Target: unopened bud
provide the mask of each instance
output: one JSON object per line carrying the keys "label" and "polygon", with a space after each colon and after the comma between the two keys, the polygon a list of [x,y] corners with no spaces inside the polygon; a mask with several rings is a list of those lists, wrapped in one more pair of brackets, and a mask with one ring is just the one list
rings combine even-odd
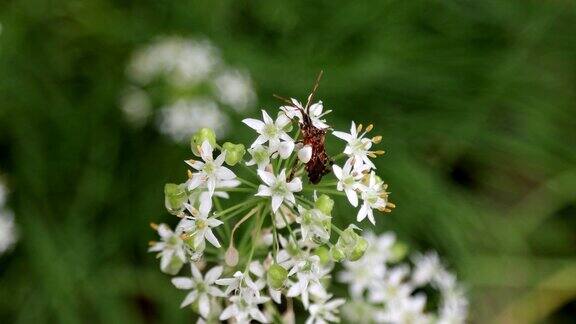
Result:
{"label": "unopened bud", "polygon": [[331,260],[330,256],[330,252],[329,249],[324,246],[319,246],[321,247],[316,248],[314,252],[320,259],[320,263],[324,265],[328,264]]}
{"label": "unopened bud", "polygon": [[334,205],[334,200],[333,200],[328,196],[324,194],[322,194],[315,202],[315,207],[319,210],[324,214],[330,216],[332,212]]}
{"label": "unopened bud", "polygon": [[200,155],[198,149],[198,147],[200,147],[204,141],[208,141],[208,142],[212,147],[216,147],[217,146],[215,133],[212,129],[208,128],[202,128],[199,130],[192,136],[191,141],[191,148],[193,153],[198,156]]}
{"label": "unopened bud", "polygon": [[267,281],[270,287],[274,289],[279,289],[283,288],[286,280],[288,276],[288,271],[284,268],[281,266],[277,264],[272,264],[268,270],[267,275]]}
{"label": "unopened bud", "polygon": [[344,260],[345,258],[345,254],[343,250],[335,245],[330,249],[330,253],[332,257],[332,259],[336,262],[340,262]]}
{"label": "unopened bud", "polygon": [[235,144],[228,142],[227,142],[223,144],[222,148],[225,153],[226,151],[225,161],[228,165],[233,166],[243,159],[243,157],[246,152],[246,150],[243,144]]}
{"label": "unopened bud", "polygon": [[400,262],[406,256],[408,252],[408,247],[405,243],[396,242],[392,247],[391,249],[390,262],[397,263],[395,262]]}
{"label": "unopened bud", "polygon": [[168,211],[173,214],[177,214],[181,212],[184,208],[184,203],[188,200],[188,195],[186,191],[186,188],[184,184],[177,184],[169,183],[164,186],[165,202],[165,206]]}
{"label": "unopened bud", "polygon": [[360,259],[364,254],[369,245],[367,241],[367,240],[362,237],[359,237],[354,248],[350,254],[348,258],[352,261],[356,261]]}
{"label": "unopened bud", "polygon": [[238,264],[239,260],[239,254],[237,250],[232,246],[230,246],[227,250],[225,254],[225,261],[226,265],[231,266],[229,267],[234,267]]}
{"label": "unopened bud", "polygon": [[299,160],[303,163],[308,163],[310,160],[312,156],[312,148],[310,145],[306,145],[298,151],[298,156]]}

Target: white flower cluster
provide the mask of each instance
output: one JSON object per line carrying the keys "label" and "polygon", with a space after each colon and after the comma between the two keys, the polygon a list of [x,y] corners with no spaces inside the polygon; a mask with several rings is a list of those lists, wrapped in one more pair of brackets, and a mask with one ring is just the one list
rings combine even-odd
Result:
{"label": "white flower cluster", "polygon": [[18,236],[13,214],[5,205],[8,193],[8,191],[4,183],[0,180],[0,255],[1,255],[8,251],[13,247],[17,240]]}
{"label": "white flower cluster", "polygon": [[[440,261],[438,256],[434,251],[423,255],[416,255],[413,259],[413,267],[407,262],[400,262],[406,252],[402,245],[397,243],[394,233],[387,233],[377,236],[370,232],[366,232],[363,237],[369,242],[370,246],[363,257],[355,262],[345,262],[343,271],[338,274],[338,281],[349,284],[349,290],[352,301],[347,304],[344,309],[344,314],[347,318],[356,319],[359,314],[363,314],[364,323],[435,323],[450,324],[465,323],[468,311],[468,302],[462,289],[457,282],[455,275],[447,271]],[[425,288],[431,288],[439,298],[439,304],[434,311],[429,310],[428,300]]]}
{"label": "white flower cluster", "polygon": [[[345,303],[343,298],[334,298],[328,288],[335,262],[345,262],[350,272],[357,259],[379,247],[370,246],[370,240],[361,236],[353,220],[346,219],[345,214],[335,215],[333,196],[346,197],[354,207],[362,200],[357,222],[367,218],[375,224],[374,209],[387,213],[395,206],[389,202],[385,184],[375,173],[375,167],[371,160],[383,152],[370,150],[372,145],[380,142],[381,137],[365,138],[366,134],[374,128],[352,125],[350,134],[338,132],[332,134],[348,142],[342,153],[332,158],[327,155],[325,136],[332,131],[324,118],[325,114],[322,101],[312,104],[313,92],[305,105],[294,99],[286,100],[287,105],[280,107],[274,117],[262,110],[262,119],[244,119],[243,123],[256,132],[255,141],[246,149],[243,144],[226,143],[218,144],[214,130],[202,128],[192,138],[192,150],[196,158],[185,161],[189,168],[187,182],[165,185],[165,203],[168,211],[181,219],[173,232],[166,224],[152,224],[162,241],[151,243],[150,251],[158,254],[162,271],[176,276],[186,263],[190,265],[191,277],[179,276],[172,280],[175,287],[189,291],[180,306],[190,306],[200,317],[200,322],[215,322],[229,320],[238,323],[283,321],[294,322],[293,301],[299,301],[308,312],[307,324],[320,324],[339,321],[339,307]],[[387,267],[383,263],[367,270],[365,282],[354,283],[357,297],[372,284],[372,271],[388,277]],[[341,229],[331,222],[336,217],[348,227]],[[332,166],[340,157],[345,161],[343,167]],[[286,304],[284,313],[279,312],[278,304]],[[224,206],[222,198],[234,202]],[[357,279],[344,273],[343,278]]]}
{"label": "white flower cluster", "polygon": [[188,139],[194,132],[203,127],[213,128],[220,137],[228,131],[229,122],[228,115],[243,112],[255,102],[256,98],[251,79],[248,73],[226,65],[223,61],[217,48],[208,41],[175,37],[164,37],[135,52],[127,68],[127,75],[132,83],[126,89],[121,99],[120,106],[128,121],[137,126],[143,126],[154,114],[153,106],[161,106],[160,111],[156,116],[158,126],[161,132],[171,137],[174,141],[181,142]]}

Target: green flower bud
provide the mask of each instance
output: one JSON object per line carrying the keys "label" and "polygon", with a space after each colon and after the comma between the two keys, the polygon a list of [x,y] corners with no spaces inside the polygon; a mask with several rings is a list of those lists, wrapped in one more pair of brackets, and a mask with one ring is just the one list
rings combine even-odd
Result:
{"label": "green flower bud", "polygon": [[316,200],[315,205],[315,207],[320,210],[320,211],[326,215],[330,216],[332,212],[332,210],[334,206],[334,200],[333,200],[328,196],[324,194],[323,194]]}
{"label": "green flower bud", "polygon": [[228,142],[227,142],[222,145],[223,151],[227,153],[226,154],[225,161],[228,165],[233,166],[243,159],[243,157],[246,152],[246,150],[243,144],[235,144]]}
{"label": "green flower bud", "polygon": [[392,246],[391,251],[390,261],[394,263],[401,261],[407,255],[408,251],[408,247],[405,243],[397,242]]}
{"label": "green flower bud", "polygon": [[338,240],[335,246],[344,254],[345,259],[352,261],[356,261],[362,257],[367,249],[369,244],[365,239],[355,232],[356,226],[350,225],[347,229],[343,231]]}
{"label": "green flower bud", "polygon": [[350,261],[356,261],[360,259],[364,254],[368,248],[368,244],[367,240],[362,237],[359,237],[356,244],[353,249],[349,256]]}
{"label": "green flower bud", "polygon": [[199,154],[198,149],[199,145],[200,147],[204,141],[208,141],[209,144],[213,147],[217,147],[216,138],[215,132],[212,129],[208,128],[202,128],[199,130],[192,136],[191,141],[191,148],[193,153],[198,156]]}
{"label": "green flower bud", "polygon": [[319,246],[321,247],[316,248],[314,252],[320,259],[321,264],[325,265],[331,262],[330,251],[327,247],[323,246]]}
{"label": "green flower bud", "polygon": [[295,243],[291,238],[286,249],[289,254],[289,255],[294,256],[299,255],[301,251],[300,248],[297,243]]}
{"label": "green flower bud", "polygon": [[346,257],[344,251],[336,245],[335,245],[330,249],[330,253],[332,257],[332,258],[335,262],[339,262],[343,261]]}
{"label": "green flower bud", "polygon": [[288,276],[288,271],[284,268],[281,266],[277,264],[272,264],[269,269],[267,275],[267,281],[270,286],[274,289],[282,289]]}
{"label": "green flower bud", "polygon": [[188,200],[188,195],[186,191],[186,186],[183,184],[177,184],[169,183],[164,186],[165,201],[165,205],[168,211],[173,214],[177,214],[181,212],[184,208],[184,203]]}

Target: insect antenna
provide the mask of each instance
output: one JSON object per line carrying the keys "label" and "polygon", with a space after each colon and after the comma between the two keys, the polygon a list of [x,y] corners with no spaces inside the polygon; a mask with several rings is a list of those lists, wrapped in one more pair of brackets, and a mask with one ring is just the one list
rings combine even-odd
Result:
{"label": "insect antenna", "polygon": [[316,80],[312,91],[308,97],[306,105],[304,109],[305,109],[307,114],[309,113],[309,107],[317,90],[319,86],[319,84],[323,74],[323,70],[320,70]]}

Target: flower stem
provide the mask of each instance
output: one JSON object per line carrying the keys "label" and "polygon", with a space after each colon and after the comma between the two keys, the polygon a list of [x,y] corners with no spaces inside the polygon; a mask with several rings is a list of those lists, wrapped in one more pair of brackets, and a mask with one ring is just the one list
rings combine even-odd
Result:
{"label": "flower stem", "polygon": [[249,266],[252,260],[257,243],[257,239],[260,233],[265,217],[266,213],[268,212],[269,206],[270,205],[266,205],[263,210],[260,208],[258,209],[259,211],[257,215],[257,226],[256,231],[253,232],[253,240],[250,252],[247,263],[246,263],[244,272],[247,273],[248,269],[249,271]]}
{"label": "flower stem", "polygon": [[336,226],[337,225],[331,224],[332,229],[334,229],[340,236],[343,235],[343,231]]}
{"label": "flower stem", "polygon": [[259,187],[255,184],[251,182],[240,177],[236,177],[240,182],[248,186],[256,189],[257,188]]}

